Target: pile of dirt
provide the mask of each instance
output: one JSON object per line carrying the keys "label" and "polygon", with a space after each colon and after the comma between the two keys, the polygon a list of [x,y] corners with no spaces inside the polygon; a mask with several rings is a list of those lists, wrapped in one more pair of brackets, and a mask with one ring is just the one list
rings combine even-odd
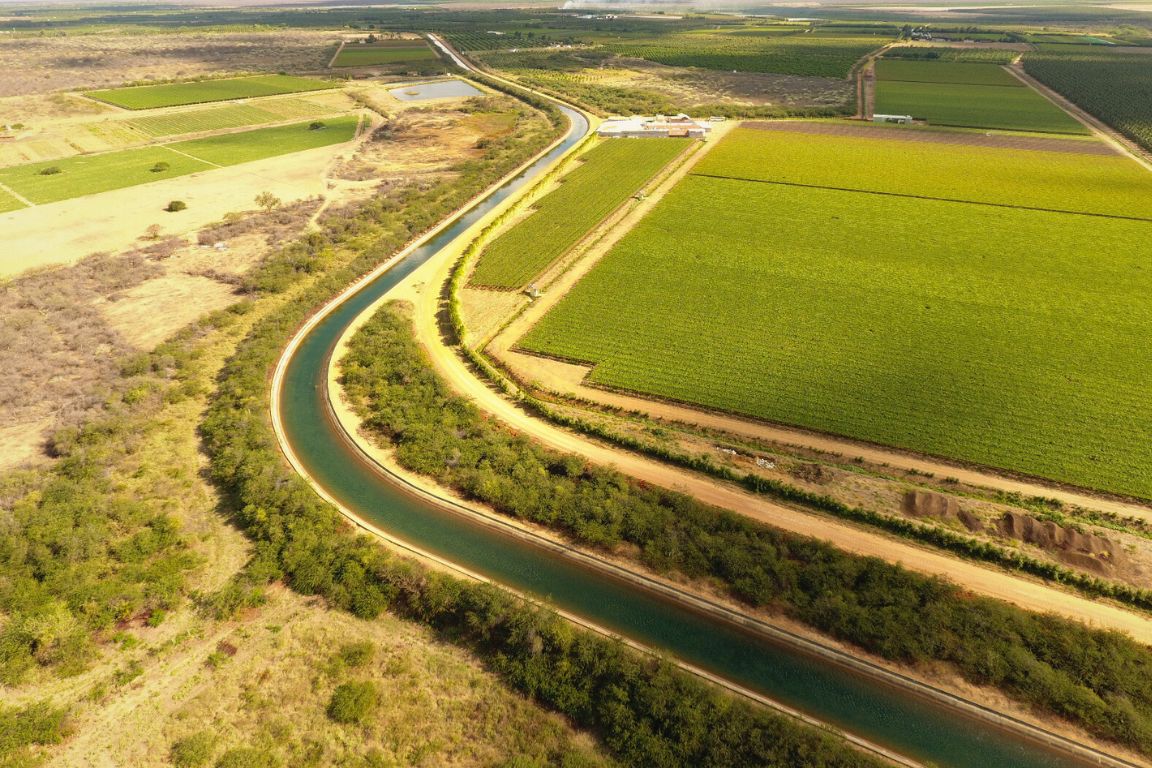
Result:
{"label": "pile of dirt", "polygon": [[955,498],[919,489],[906,491],[903,502],[903,512],[911,517],[922,518],[929,517],[947,521],[955,520],[961,523],[970,531],[983,531],[983,525],[977,516],[971,512],[962,508]]}
{"label": "pile of dirt", "polygon": [[1025,542],[1055,553],[1065,562],[1070,565],[1104,575],[1113,575],[1124,567],[1126,559],[1124,552],[1116,542],[1096,535],[1061,526],[1051,521],[1041,521],[1023,513],[1006,512],[998,523],[998,530],[1005,536]]}

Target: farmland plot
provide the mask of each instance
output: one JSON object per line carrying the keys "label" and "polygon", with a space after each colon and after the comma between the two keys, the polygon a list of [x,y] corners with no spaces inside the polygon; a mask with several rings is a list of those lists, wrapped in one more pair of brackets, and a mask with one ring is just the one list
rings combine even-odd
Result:
{"label": "farmland plot", "polygon": [[328,106],[313,103],[303,99],[286,99],[247,104],[219,106],[134,118],[125,123],[153,137],[179,136],[185,134],[252,126],[277,122],[287,119],[298,119],[328,115],[338,110]]}
{"label": "farmland plot", "polygon": [[[852,136],[810,135],[801,132],[806,124],[796,123],[771,132],[739,127],[697,165],[693,172],[700,174],[1007,205],[1152,219],[1152,174],[1125,156],[1030,150],[1010,151],[988,147],[938,143],[947,137],[882,127],[861,130]],[[1081,140],[1067,140],[1069,150],[1095,148]]]}
{"label": "farmland plot", "polygon": [[1031,89],[961,84],[928,83],[878,80],[876,85],[875,112],[885,114],[908,114],[934,125],[1072,134],[1089,134],[1088,129]]}
{"label": "farmland plot", "polygon": [[981,85],[1023,88],[1027,86],[995,63],[945,62],[925,62],[885,58],[876,63],[876,75],[878,79],[888,81]]}
{"label": "farmland plot", "polygon": [[340,52],[333,63],[334,68],[413,63],[424,64],[437,61],[439,57],[423,40],[387,40],[369,44],[347,44]]}
{"label": "farmland plot", "polygon": [[[1147,407],[1147,382],[1152,379],[1152,359],[1142,352],[1152,331],[1152,270],[1148,270],[1146,244],[1152,240],[1150,222],[711,177],[690,176],[678,186],[583,279],[521,342],[525,349],[595,364],[590,381],[850,437],[1116,492],[1152,498],[1152,412]],[[802,179],[807,159],[795,158],[791,174]],[[984,183],[1017,184],[1007,170],[999,180],[986,175]],[[1112,194],[1140,194],[1117,185]],[[940,146],[942,158],[956,148]]]}
{"label": "farmland plot", "polygon": [[13,196],[3,190],[0,190],[0,213],[16,210],[25,207],[23,203]]}
{"label": "farmland plot", "polygon": [[581,165],[564,177],[562,184],[536,204],[536,210],[526,219],[494,240],[483,252],[469,281],[472,286],[511,289],[523,286],[579,241],[585,234],[641,188],[661,169],[688,146],[689,139],[616,139],[607,141],[589,152]]}
{"label": "farmland plot", "polygon": [[[183,156],[161,146],[155,146],[14,166],[0,170],[0,181],[38,205],[166,179],[210,169],[210,165],[200,160]],[[154,170],[159,162],[165,164],[164,170]],[[57,173],[42,173],[51,168],[59,169]]]}
{"label": "farmland plot", "polygon": [[175,143],[168,146],[176,150],[217,165],[232,165],[330,145],[347,141],[354,137],[359,120],[358,116],[346,116],[322,121],[323,128],[314,130],[309,122],[221,135]]}
{"label": "farmland plot", "polygon": [[276,95],[336,88],[338,84],[330,81],[282,75],[233,78],[109,89],[86,92],[89,97],[128,109],[137,110]]}
{"label": "farmland plot", "polygon": [[1030,54],[1023,59],[1027,73],[1060,93],[1082,108],[1148,149],[1152,150],[1152,58],[1139,54],[1114,54],[1082,50],[1066,54]]}

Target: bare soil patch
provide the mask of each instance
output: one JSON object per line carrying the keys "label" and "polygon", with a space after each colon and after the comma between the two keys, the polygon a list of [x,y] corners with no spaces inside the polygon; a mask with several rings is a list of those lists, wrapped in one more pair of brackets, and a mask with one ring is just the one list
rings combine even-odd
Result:
{"label": "bare soil patch", "polygon": [[247,72],[310,71],[323,69],[337,41],[337,35],[325,32],[285,29],[276,31],[243,33],[225,32],[160,33],[143,37],[111,33],[66,37],[25,37],[0,39],[0,67],[6,76],[0,80],[0,96],[46,93],[66,89],[83,89],[112,86],[135,81],[185,78],[215,74]]}
{"label": "bare soil patch", "polygon": [[919,130],[915,128],[855,125],[841,122],[764,121],[745,122],[743,126],[759,130],[829,135],[863,138],[884,139],[1022,150],[1033,150],[1098,155],[1113,155],[1117,153],[1112,147],[1099,141],[959,132]]}

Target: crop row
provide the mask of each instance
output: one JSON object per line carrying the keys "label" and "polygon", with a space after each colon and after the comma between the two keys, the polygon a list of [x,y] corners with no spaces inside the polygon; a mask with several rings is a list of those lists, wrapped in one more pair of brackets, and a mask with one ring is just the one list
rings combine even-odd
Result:
{"label": "crop row", "polygon": [[1144,403],[1152,362],[1131,352],[1135,340],[1152,332],[1152,315],[1143,297],[1152,289],[1152,277],[1139,267],[1142,244],[1152,235],[1152,223],[951,203],[690,176],[675,189],[528,334],[521,344],[532,351],[595,363],[592,382],[919,451],[1133,495],[1152,496],[1152,417]]}
{"label": "crop row", "polygon": [[560,186],[540,200],[527,218],[494,240],[481,255],[469,284],[474,286],[513,289],[523,286],[579,241],[593,227],[635,193],[687,146],[688,142],[682,139],[653,139],[635,140],[619,139],[607,141],[587,153],[581,165],[562,178]]}
{"label": "crop row", "polygon": [[893,47],[884,52],[884,59],[920,60],[927,61],[1008,64],[1020,54],[1016,51],[995,49],[955,48],[915,46],[917,47]]}
{"label": "crop row", "polygon": [[146,116],[131,119],[125,123],[153,137],[177,136],[185,134],[266,124],[288,119],[299,119],[322,116],[337,111],[330,107],[300,99],[261,101],[258,106],[251,104],[240,104],[210,107],[179,112]]}
{"label": "crop row", "polygon": [[138,110],[277,95],[334,88],[338,85],[330,81],[282,75],[267,75],[254,77],[232,78],[120,88],[85,92],[89,97],[128,109]]}
{"label": "crop row", "polygon": [[876,75],[879,80],[930,83],[981,85],[1021,88],[1025,87],[1023,83],[996,64],[984,63],[926,61],[893,59],[886,58],[876,63]]}
{"label": "crop row", "polygon": [[1152,56],[1136,54],[1103,54],[1096,52],[1084,52],[1082,48],[1080,53],[1059,54],[1041,53],[1030,54],[1023,60],[1027,73],[1059,92],[1081,107],[1148,149],[1152,149]]}
{"label": "crop row", "polygon": [[333,67],[348,67],[416,63],[423,64],[439,59],[437,54],[424,42],[413,42],[407,45],[355,45],[345,46],[340,52],[333,63]]}
{"label": "crop row", "polygon": [[[764,131],[744,128],[733,131],[696,166],[695,173],[728,177],[1057,210],[1152,219],[1152,176],[1125,157],[1038,150],[1018,151],[982,146],[936,143],[948,137],[925,134],[910,134],[879,128],[854,136],[815,135],[788,131]],[[1069,149],[1077,149],[1080,140],[1068,140]]]}
{"label": "crop row", "polygon": [[980,85],[908,82],[881,80],[876,83],[875,112],[887,114],[908,114],[937,125],[1068,134],[1088,134],[1088,129],[1032,89]]}

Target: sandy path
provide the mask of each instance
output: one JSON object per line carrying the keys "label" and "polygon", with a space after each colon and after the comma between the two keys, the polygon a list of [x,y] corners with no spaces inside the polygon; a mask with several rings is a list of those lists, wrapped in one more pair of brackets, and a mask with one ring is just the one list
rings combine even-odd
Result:
{"label": "sandy path", "polygon": [[414,302],[416,335],[427,349],[435,369],[455,391],[469,398],[483,411],[550,448],[583,457],[598,464],[607,465],[644,482],[690,494],[702,502],[727,509],[792,532],[822,539],[840,548],[860,554],[879,557],[923,573],[944,577],[972,591],[1014,603],[1029,610],[1054,613],[1099,627],[1121,630],[1146,643],[1152,643],[1152,620],[1107,603],[1094,601],[1045,585],[823,517],[804,513],[739,491],[728,485],[639,456],[611,448],[530,417],[474,376],[452,348],[445,345],[437,322],[440,290],[468,239],[463,237],[413,273],[390,295]]}

